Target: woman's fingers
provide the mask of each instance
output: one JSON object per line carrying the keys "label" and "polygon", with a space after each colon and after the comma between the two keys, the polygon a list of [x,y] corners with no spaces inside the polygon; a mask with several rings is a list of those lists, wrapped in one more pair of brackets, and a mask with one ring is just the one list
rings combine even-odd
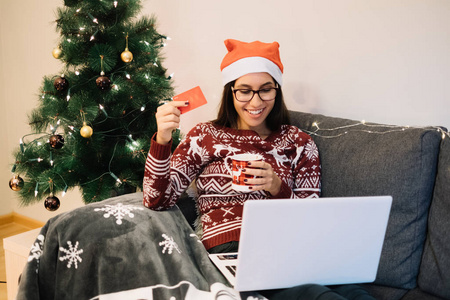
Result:
{"label": "woman's fingers", "polygon": [[156,141],[161,144],[165,144],[169,143],[172,137],[172,130],[179,128],[180,118],[181,113],[178,107],[188,106],[188,102],[176,101],[172,101],[158,107],[156,114],[156,118],[158,130],[156,138]]}
{"label": "woman's fingers", "polygon": [[253,185],[251,189],[255,191],[258,190],[264,190],[269,192],[275,196],[280,190],[281,186],[281,180],[274,171],[272,167],[269,163],[262,161],[252,161],[249,165],[243,172],[245,174],[254,176],[254,178],[250,178],[246,179],[246,184]]}

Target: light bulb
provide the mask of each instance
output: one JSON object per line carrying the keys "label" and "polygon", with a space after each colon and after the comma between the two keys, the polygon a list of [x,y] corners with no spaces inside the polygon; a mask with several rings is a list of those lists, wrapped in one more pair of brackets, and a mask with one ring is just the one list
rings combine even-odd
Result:
{"label": "light bulb", "polygon": [[64,197],[68,189],[68,186],[66,185],[62,193],[62,197]]}

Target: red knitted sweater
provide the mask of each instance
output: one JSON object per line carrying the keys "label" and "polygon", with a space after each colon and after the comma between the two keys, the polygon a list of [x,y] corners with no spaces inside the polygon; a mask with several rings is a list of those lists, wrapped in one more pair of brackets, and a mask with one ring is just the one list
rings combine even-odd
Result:
{"label": "red knitted sweater", "polygon": [[[143,185],[144,191],[144,206],[156,210],[166,209],[174,205],[181,194],[185,191],[192,181],[196,179],[197,194],[196,203],[203,230],[202,241],[207,249],[231,241],[239,241],[243,204],[246,200],[253,199],[282,198],[297,198],[318,197],[320,192],[320,162],[317,148],[311,137],[296,127],[284,125],[263,141],[256,132],[249,130],[239,130],[215,126],[210,122],[198,124],[190,131],[171,156],[171,144],[165,145],[158,144],[153,136],[151,147],[147,158]],[[231,187],[231,178],[224,164],[225,157],[241,153],[251,153],[263,155],[265,161],[271,164],[273,169],[282,181],[282,185],[279,194],[273,195],[264,191],[258,191],[247,193],[235,192]]]}

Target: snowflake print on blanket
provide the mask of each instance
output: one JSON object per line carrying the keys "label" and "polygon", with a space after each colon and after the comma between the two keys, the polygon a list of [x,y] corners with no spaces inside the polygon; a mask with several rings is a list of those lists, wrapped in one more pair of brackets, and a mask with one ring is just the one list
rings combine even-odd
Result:
{"label": "snowflake print on blanket", "polygon": [[67,268],[71,269],[71,267],[73,263],[76,270],[78,267],[78,262],[82,263],[82,259],[79,255],[83,253],[83,249],[78,249],[79,242],[77,241],[74,246],[73,246],[71,241],[67,241],[68,247],[68,249],[61,247],[58,249],[66,254],[66,255],[59,258],[60,261],[64,261],[68,259]]}
{"label": "snowflake print on blanket", "polygon": [[119,226],[120,225],[122,224],[122,220],[126,215],[131,218],[134,218],[134,213],[133,215],[132,211],[137,209],[140,210],[144,210],[144,208],[136,206],[130,205],[124,205],[121,203],[116,204],[118,205],[106,205],[102,208],[97,208],[93,210],[96,211],[103,211],[107,213],[103,214],[104,218],[108,218],[112,215],[116,218],[116,222]]}
{"label": "snowflake print on blanket", "polygon": [[181,253],[181,251],[178,246],[176,242],[174,241],[173,237],[169,237],[168,235],[164,234],[162,234],[162,236],[165,240],[159,243],[159,246],[164,246],[163,250],[162,251],[163,255],[166,251],[167,249],[168,253],[168,254],[172,254],[173,250],[174,249],[178,251],[178,253]]}
{"label": "snowflake print on blanket", "polygon": [[35,242],[32,246],[30,252],[30,254],[28,258],[28,262],[33,261],[31,260],[36,259],[38,262],[43,250],[43,246],[45,237],[44,236],[40,234],[37,238]]}
{"label": "snowflake print on blanket", "polygon": [[36,272],[37,274],[39,269],[40,258],[43,252],[43,247],[45,238],[44,235],[39,234],[31,248],[29,257],[28,258],[28,262],[30,262],[35,259],[36,259],[36,265],[37,263]]}

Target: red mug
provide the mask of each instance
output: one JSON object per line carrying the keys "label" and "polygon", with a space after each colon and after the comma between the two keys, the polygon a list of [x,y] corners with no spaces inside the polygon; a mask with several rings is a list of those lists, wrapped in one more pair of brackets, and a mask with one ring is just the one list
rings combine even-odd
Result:
{"label": "red mug", "polygon": [[[262,155],[245,153],[226,157],[225,160],[225,165],[230,174],[232,178],[232,188],[237,191],[246,192],[252,191],[248,188],[252,185],[244,182],[244,179],[251,179],[255,176],[242,173],[242,169],[247,168],[249,161],[258,161],[263,159]],[[229,160],[231,160],[231,169],[230,165]]]}

